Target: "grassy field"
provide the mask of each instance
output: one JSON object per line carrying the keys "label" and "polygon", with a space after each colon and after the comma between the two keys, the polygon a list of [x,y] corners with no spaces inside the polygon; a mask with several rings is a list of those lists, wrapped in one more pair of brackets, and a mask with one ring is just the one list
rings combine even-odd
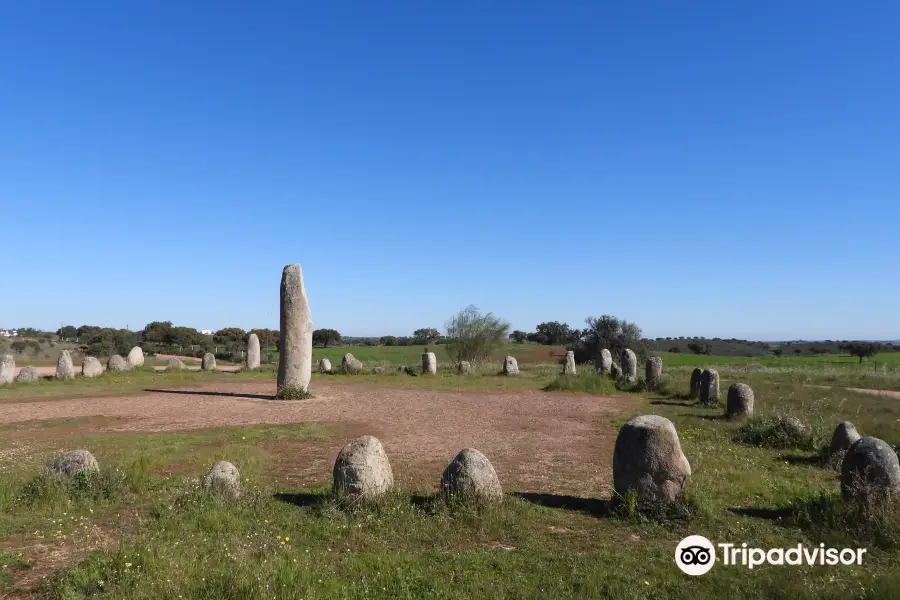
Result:
{"label": "grassy field", "polygon": [[[888,513],[873,523],[862,523],[842,507],[835,471],[819,461],[819,450],[839,421],[852,420],[863,434],[881,437],[892,445],[900,441],[900,400],[845,390],[865,380],[868,365],[830,364],[823,357],[744,361],[699,357],[720,370],[722,392],[739,380],[755,389],[758,414],[794,414],[809,424],[809,435],[794,447],[772,448],[736,442],[743,424],[722,419],[722,407],[704,408],[685,397],[693,356],[665,355],[666,383],[663,393],[636,392],[584,370],[576,377],[562,377],[555,362],[524,362],[521,378],[499,378],[489,369],[475,377],[458,377],[448,369],[433,378],[400,375],[314,376],[313,385],[322,380],[449,388],[555,388],[628,398],[630,408],[611,421],[594,423],[598,435],[609,435],[635,414],[660,414],[674,421],[693,471],[686,509],[679,519],[661,520],[611,506],[606,495],[570,496],[510,489],[501,507],[478,509],[448,506],[435,499],[437,468],[429,484],[409,485],[375,506],[351,508],[336,505],[327,492],[330,473],[323,470],[311,484],[297,487],[286,464],[294,445],[344,440],[341,423],[243,427],[174,433],[108,433],[104,418],[23,423],[0,427],[0,535],[0,582],[8,591],[37,585],[34,595],[52,598],[201,598],[206,599],[321,598],[894,598],[900,586],[900,519]],[[718,565],[706,576],[690,578],[673,565],[674,545],[689,533],[763,548],[825,545],[868,548],[863,566],[765,566],[752,570]],[[119,378],[39,384],[49,390],[89,394],[153,387],[274,378],[270,372],[237,374],[132,372]],[[63,448],[90,447],[105,469],[100,478],[65,486],[40,474],[41,465]],[[239,462],[249,491],[240,502],[231,505],[206,498],[198,489],[198,477],[220,457]],[[358,347],[354,355],[370,363],[417,364],[420,349],[365,355]],[[0,389],[0,401],[21,399],[22,388]],[[831,388],[810,387],[823,380],[830,381]],[[555,403],[556,392],[546,392],[546,402]],[[327,349],[339,359],[346,349]],[[893,371],[879,376],[887,386]]]}

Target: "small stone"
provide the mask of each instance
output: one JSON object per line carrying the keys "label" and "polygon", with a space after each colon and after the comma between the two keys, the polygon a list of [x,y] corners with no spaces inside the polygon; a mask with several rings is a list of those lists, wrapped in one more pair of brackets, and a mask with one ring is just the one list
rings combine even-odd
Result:
{"label": "small stone", "polygon": [[516,358],[512,356],[507,356],[504,360],[502,370],[502,374],[507,376],[518,375],[519,373],[519,369]]}
{"label": "small stone", "polygon": [[503,496],[502,488],[494,468],[486,457],[474,447],[461,450],[444,471],[440,483],[440,490],[444,495],[460,499],[464,501],[489,502],[501,501]]}
{"label": "small stone", "polygon": [[662,383],[663,362],[661,357],[649,357],[645,363],[645,381],[648,390],[655,391],[659,389]]}
{"label": "small stone", "polygon": [[227,461],[216,462],[204,478],[204,488],[212,495],[226,497],[233,499],[240,497],[242,490],[242,480],[239,471],[235,465]]}
{"label": "small stone", "polygon": [[384,368],[380,366],[377,366],[372,368],[372,374],[384,374]]}
{"label": "small stone", "polygon": [[102,365],[98,359],[94,357],[88,356],[84,358],[82,366],[82,376],[87,377],[96,377],[102,375],[103,369]]}
{"label": "small stone", "polygon": [[634,352],[630,349],[624,349],[622,356],[622,365],[621,365],[623,376],[627,381],[635,381],[637,377],[637,358]]}
{"label": "small stone", "polygon": [[254,333],[248,335],[247,348],[247,366],[248,370],[254,370],[260,368],[261,362],[261,358],[260,341],[258,335]]}
{"label": "small stone", "polygon": [[564,369],[563,372],[567,375],[577,375],[576,366],[575,362],[574,351],[567,351],[566,353]]}
{"label": "small stone", "polygon": [[393,487],[393,475],[389,460],[380,441],[372,436],[362,436],[349,441],[340,452],[335,462],[333,472],[333,490],[336,495],[352,501],[373,499],[390,491]]}
{"label": "small stone", "polygon": [[343,356],[341,367],[343,372],[351,374],[357,374],[362,372],[364,368],[363,363],[354,357],[351,353],[348,353]]}
{"label": "small stone", "polygon": [[139,346],[134,346],[129,352],[127,356],[127,360],[128,364],[132,367],[139,367],[144,365],[144,354],[142,348]]}
{"label": "small stone", "polygon": [[186,369],[185,364],[179,358],[171,357],[166,361],[167,371],[178,371]]}
{"label": "small stone", "polygon": [[318,368],[319,373],[331,373],[332,367],[330,360],[326,358],[319,359]]}
{"label": "small stone", "polygon": [[611,353],[608,349],[604,348],[600,352],[596,360],[596,369],[602,374],[610,373],[613,362]]}
{"label": "small stone", "polygon": [[729,387],[726,404],[726,416],[730,418],[741,417],[749,417],[753,415],[755,398],[753,391],[748,384],[740,383],[735,383]]}
{"label": "small stone", "polygon": [[900,462],[894,450],[882,440],[874,437],[862,437],[851,445],[846,453],[842,464],[840,481],[842,494],[845,500],[863,500],[876,499],[900,491]]}
{"label": "small stone", "polygon": [[10,354],[0,355],[0,385],[3,385],[11,383],[15,380],[15,365],[14,356]]}
{"label": "small stone", "polygon": [[422,368],[423,374],[436,374],[437,370],[437,364],[436,357],[434,352],[428,352],[426,348],[426,351],[421,355],[422,361]]}
{"label": "small stone", "polygon": [[719,388],[719,377],[716,369],[706,369],[701,373],[700,392],[700,400],[702,404],[709,406],[714,405],[718,402]]}
{"label": "small stone", "polygon": [[128,363],[121,355],[115,354],[110,357],[107,362],[107,370],[111,372],[122,372],[128,370]]}
{"label": "small stone", "polygon": [[691,375],[690,384],[690,398],[694,399],[699,398],[702,374],[702,370],[699,368],[694,368]]}
{"label": "small stone", "polygon": [[457,373],[460,375],[473,375],[474,371],[470,362],[468,361],[460,361],[457,368]]}
{"label": "small stone", "polygon": [[214,354],[208,352],[204,354],[201,363],[201,370],[206,371],[216,370],[216,359]]}
{"label": "small stone", "polygon": [[32,366],[26,366],[21,368],[18,374],[15,379],[16,382],[35,382],[39,380],[39,374],[36,368]]}
{"label": "small stone", "polygon": [[60,380],[69,380],[74,379],[75,375],[71,356],[68,350],[63,350],[58,358],[56,370],[56,378]]}
{"label": "small stone", "polygon": [[666,504],[678,501],[682,496],[685,482],[691,474],[691,467],[681,449],[677,431],[670,420],[656,415],[644,415],[630,420],[622,427],[617,437],[614,450],[613,465],[614,488],[619,497],[625,497],[630,490],[636,491],[640,504]]}
{"label": "small stone", "polygon": [[622,375],[622,371],[619,365],[614,361],[612,361],[609,372],[612,377],[616,379],[620,378]]}
{"label": "small stone", "polygon": [[830,450],[832,454],[849,449],[851,445],[858,441],[861,437],[854,425],[848,421],[844,421],[837,426],[833,433],[830,446]]}
{"label": "small stone", "polygon": [[58,457],[54,462],[52,466],[52,470],[59,474],[71,477],[83,472],[94,473],[99,472],[99,467],[97,462],[93,455],[87,450],[81,449],[67,452]]}

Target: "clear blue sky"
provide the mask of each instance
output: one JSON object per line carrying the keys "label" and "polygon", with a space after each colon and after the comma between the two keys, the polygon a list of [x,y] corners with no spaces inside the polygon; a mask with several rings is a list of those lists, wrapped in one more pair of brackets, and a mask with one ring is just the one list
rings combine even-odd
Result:
{"label": "clear blue sky", "polygon": [[153,319],[201,328],[278,326],[278,282],[285,263],[302,263],[316,325],[352,335],[410,334],[415,327],[441,327],[450,314],[470,303],[504,316],[516,328],[532,330],[537,322],[558,319],[579,327],[587,315],[613,314],[637,322],[648,336],[695,335],[761,338],[900,338],[900,3],[896,1],[613,2],[422,2],[44,1],[0,3],[0,237],[4,252],[0,325],[57,329],[63,323],[139,328]]}

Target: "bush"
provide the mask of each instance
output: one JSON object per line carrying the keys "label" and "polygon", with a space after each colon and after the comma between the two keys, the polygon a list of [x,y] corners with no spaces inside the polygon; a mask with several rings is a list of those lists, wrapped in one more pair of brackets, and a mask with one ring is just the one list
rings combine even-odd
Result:
{"label": "bush", "polygon": [[783,415],[758,415],[750,418],[739,430],[736,441],[749,445],[778,449],[797,449],[811,451],[817,451],[824,443],[827,438],[827,433],[823,431],[821,427],[812,425],[806,421],[795,416]]}
{"label": "bush", "polygon": [[616,382],[605,374],[601,374],[592,369],[586,369],[576,375],[570,375],[560,374],[548,385],[544,389],[547,391],[568,391],[581,392],[593,394],[608,394],[616,392]]}
{"label": "bush", "polygon": [[475,306],[470,305],[449,319],[445,325],[447,337],[444,345],[448,355],[453,363],[458,364],[463,361],[468,361],[474,366],[486,362],[495,351],[502,347],[508,337],[510,325],[491,313],[482,315]]}
{"label": "bush", "polygon": [[312,398],[314,397],[307,389],[296,386],[282,386],[277,389],[276,398],[283,400],[299,400]]}

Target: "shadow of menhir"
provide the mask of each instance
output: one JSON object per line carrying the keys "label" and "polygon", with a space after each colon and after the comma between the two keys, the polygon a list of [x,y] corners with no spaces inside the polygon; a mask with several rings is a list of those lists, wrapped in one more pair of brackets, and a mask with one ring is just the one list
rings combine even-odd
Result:
{"label": "shadow of menhir", "polygon": [[153,389],[144,389],[145,392],[188,395],[209,396],[217,396],[239,398],[253,399],[274,400],[274,395],[227,392],[205,391],[179,390]]}
{"label": "shadow of menhir", "polygon": [[525,492],[510,494],[530,503],[550,508],[569,510],[584,513],[598,518],[610,516],[613,508],[611,500],[606,499],[584,498],[573,496]]}
{"label": "shadow of menhir", "polygon": [[330,500],[328,494],[304,493],[299,492],[297,493],[277,493],[273,495],[273,498],[282,502],[300,507],[308,507],[317,506],[325,504]]}
{"label": "shadow of menhir", "polygon": [[782,523],[794,514],[792,507],[772,508],[733,507],[726,509],[730,512],[737,515],[763,519]]}

